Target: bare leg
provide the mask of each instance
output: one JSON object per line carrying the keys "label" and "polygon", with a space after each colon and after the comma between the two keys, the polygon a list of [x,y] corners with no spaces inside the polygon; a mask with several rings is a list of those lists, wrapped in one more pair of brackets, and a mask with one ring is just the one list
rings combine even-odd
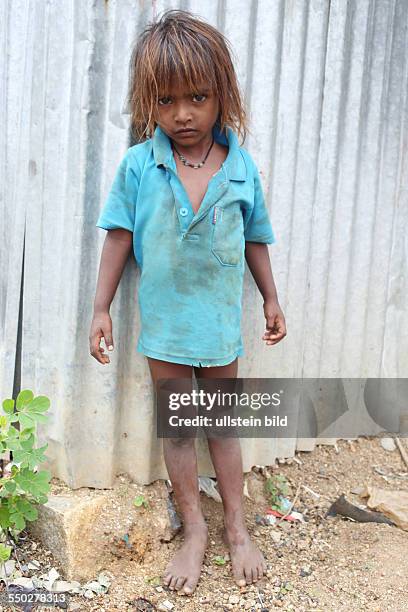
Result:
{"label": "bare leg", "polygon": [[[204,554],[207,544],[207,526],[201,508],[198,484],[197,463],[194,438],[163,438],[163,452],[167,469],[173,488],[178,506],[182,515],[184,530],[184,543],[169,564],[164,572],[163,581],[170,589],[189,595],[194,591],[200,576]],[[149,367],[155,386],[158,379],[163,378],[171,379],[176,378],[191,378],[191,387],[182,391],[191,392],[192,386],[192,367],[148,358]]]}
{"label": "bare leg", "polygon": [[[243,469],[240,443],[239,439],[231,437],[219,438],[208,438],[209,450],[216,474],[224,509],[224,539],[229,547],[234,578],[238,586],[243,586],[261,578],[266,570],[266,563],[261,552],[251,540],[246,527],[243,506]],[[237,378],[238,359],[226,366],[206,368],[195,368],[196,377],[207,378]]]}

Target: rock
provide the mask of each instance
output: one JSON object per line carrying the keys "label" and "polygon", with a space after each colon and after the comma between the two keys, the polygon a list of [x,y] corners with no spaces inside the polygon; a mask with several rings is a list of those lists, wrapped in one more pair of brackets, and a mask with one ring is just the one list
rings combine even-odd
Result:
{"label": "rock", "polygon": [[396,450],[396,445],[393,439],[389,437],[385,437],[381,438],[380,443],[383,449],[387,451],[392,452]]}
{"label": "rock", "polygon": [[41,564],[36,560],[31,560],[27,565],[28,569],[36,570],[40,568],[41,566]]}
{"label": "rock", "polygon": [[228,602],[231,604],[238,604],[240,601],[240,597],[237,595],[234,594],[229,597]]}
{"label": "rock", "polygon": [[282,533],[278,531],[274,530],[273,530],[270,532],[271,538],[275,543],[279,543],[281,539]]}
{"label": "rock", "polygon": [[267,503],[267,499],[265,493],[264,486],[265,488],[265,481],[263,477],[259,476],[253,472],[251,472],[246,476],[245,481],[249,497],[258,505],[263,506]]}
{"label": "rock", "polygon": [[157,609],[161,612],[168,612],[174,608],[174,604],[168,600],[165,600],[159,604]]}
{"label": "rock", "polygon": [[0,565],[0,579],[4,580],[5,577],[11,577],[14,572],[16,568],[16,561],[12,559],[10,559]]}
{"label": "rock", "polygon": [[365,487],[361,486],[356,486],[351,489],[350,492],[355,495],[359,495],[359,496],[365,491]]}
{"label": "rock", "polygon": [[[129,481],[124,484],[120,484],[109,490],[85,489],[72,490],[65,494],[48,494],[48,502],[38,506],[38,517],[36,521],[27,523],[27,531],[51,551],[55,559],[61,566],[64,577],[69,580],[89,581],[112,560],[112,555],[119,557],[128,557],[141,562],[147,552],[160,547],[163,540],[168,541],[174,534],[168,512],[168,493],[164,480],[154,483],[154,498],[148,509],[136,507],[132,501],[144,490],[141,486]],[[145,494],[146,499],[150,502],[149,495]]]}

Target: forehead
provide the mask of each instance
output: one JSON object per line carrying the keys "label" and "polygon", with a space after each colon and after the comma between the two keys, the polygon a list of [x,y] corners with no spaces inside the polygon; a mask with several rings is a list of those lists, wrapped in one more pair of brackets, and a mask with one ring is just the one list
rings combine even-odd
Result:
{"label": "forehead", "polygon": [[[200,80],[195,83],[193,89],[189,86],[187,82],[181,80],[176,77],[172,77],[169,83],[168,89],[165,92],[166,94],[174,96],[187,96],[191,94],[193,90],[196,92],[200,91],[200,92],[204,91],[211,92],[211,84],[208,82]],[[164,92],[164,87],[160,87],[160,90]]]}

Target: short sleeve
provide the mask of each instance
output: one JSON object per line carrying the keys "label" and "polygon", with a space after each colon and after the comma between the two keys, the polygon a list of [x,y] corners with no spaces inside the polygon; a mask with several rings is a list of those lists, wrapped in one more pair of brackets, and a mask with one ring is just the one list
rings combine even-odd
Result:
{"label": "short sleeve", "polygon": [[253,208],[248,211],[244,224],[244,233],[245,241],[271,244],[276,242],[276,238],[271,224],[266,206],[263,190],[259,173],[255,163],[253,163],[254,197],[254,203]]}
{"label": "short sleeve", "polygon": [[96,226],[106,230],[122,228],[134,232],[136,203],[139,182],[128,150],[118,167],[111,187],[97,222]]}

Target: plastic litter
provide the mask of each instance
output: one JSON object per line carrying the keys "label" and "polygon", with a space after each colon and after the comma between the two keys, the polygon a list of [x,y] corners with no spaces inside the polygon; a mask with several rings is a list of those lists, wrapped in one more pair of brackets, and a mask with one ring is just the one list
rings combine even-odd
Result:
{"label": "plastic litter", "polygon": [[209,477],[200,476],[198,480],[199,480],[199,490],[204,492],[207,496],[213,499],[218,503],[222,503],[222,499],[218,491],[215,486],[215,482]]}
{"label": "plastic litter", "polygon": [[[291,522],[299,521],[301,522],[305,522],[304,518],[302,513],[294,511],[292,511],[289,515],[284,518],[284,520]],[[280,518],[284,517],[284,514],[270,508],[266,511],[268,515],[271,515],[275,517]]]}

